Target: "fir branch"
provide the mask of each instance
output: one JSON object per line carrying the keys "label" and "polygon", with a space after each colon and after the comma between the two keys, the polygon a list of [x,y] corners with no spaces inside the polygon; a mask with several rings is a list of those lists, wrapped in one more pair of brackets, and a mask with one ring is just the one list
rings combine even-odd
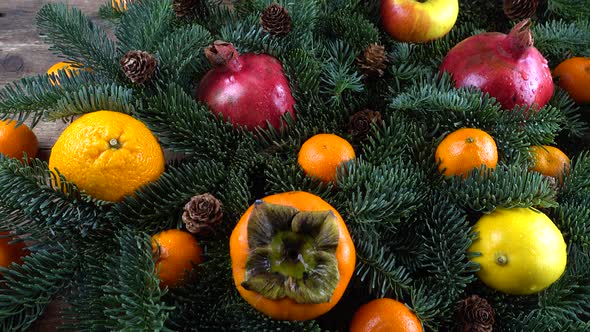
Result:
{"label": "fir branch", "polygon": [[590,56],[590,23],[586,21],[573,22],[569,23],[562,20],[546,21],[544,24],[534,25],[532,31],[535,38],[535,46],[549,61],[551,67],[553,67],[571,55],[582,56]]}
{"label": "fir branch", "polygon": [[[106,269],[103,273],[105,278],[101,289],[105,292],[103,300],[105,307],[109,308],[105,313],[110,321],[109,330],[130,331],[167,331],[164,324],[172,308],[164,304],[161,299],[165,293],[159,286],[159,280],[155,273],[155,264],[150,237],[144,233],[138,233],[127,230],[122,230],[116,236],[119,243],[119,254],[109,256]],[[103,270],[102,265],[98,268]]]}
{"label": "fir branch", "polygon": [[107,2],[100,6],[99,11],[99,15],[101,19],[113,21],[120,19],[123,16],[124,12],[123,8],[117,3],[113,4],[113,0],[107,0]]}
{"label": "fir branch", "polygon": [[590,17],[590,7],[587,1],[556,0],[548,0],[547,7],[548,11],[552,12],[558,15],[564,19],[573,20],[582,19]]}
{"label": "fir branch", "polygon": [[357,54],[351,46],[341,40],[328,43],[326,56],[328,59],[321,79],[322,83],[321,91],[324,96],[328,97],[330,102],[334,108],[343,105],[351,94],[355,93],[359,93],[364,90],[364,86],[362,82],[362,76],[354,68],[354,64]]}
{"label": "fir branch", "polygon": [[439,331],[440,323],[436,320],[443,311],[439,309],[444,300],[445,295],[444,294],[445,290],[444,287],[432,287],[422,279],[422,283],[416,281],[414,286],[411,290],[411,302],[414,311],[422,324],[433,331]]}
{"label": "fir branch", "polygon": [[556,193],[546,177],[536,172],[530,172],[523,167],[498,165],[497,169],[473,169],[466,178],[459,176],[453,176],[441,190],[461,206],[480,212],[491,212],[497,207],[510,208],[535,206],[540,207],[556,207]]}
{"label": "fir branch", "polygon": [[467,251],[475,237],[468,224],[465,213],[442,195],[434,195],[430,200],[429,208],[420,216],[426,227],[424,232],[420,235],[422,239],[421,252],[418,259],[428,282],[424,282],[423,285],[431,285],[439,289],[445,289],[444,297],[438,305],[437,321],[449,322],[453,317],[452,313],[468,285],[476,279],[474,273],[478,269],[478,265],[469,261]]}
{"label": "fir branch", "polygon": [[179,331],[263,331],[267,332],[276,331],[282,331],[295,332],[302,331],[321,332],[318,325],[314,320],[304,322],[275,320],[256,311],[238,294],[233,281],[229,251],[229,243],[226,238],[215,242],[205,242],[205,261],[198,266],[197,281],[189,284],[182,288],[172,290],[168,299],[169,303],[177,308],[171,313],[169,324],[170,328]]}
{"label": "fir branch", "polygon": [[563,189],[560,193],[560,201],[567,201],[576,202],[578,198],[590,195],[590,151],[586,151],[572,159],[569,174],[565,174],[564,178]]}
{"label": "fir branch", "polygon": [[167,305],[161,300],[165,293],[159,286],[159,280],[155,273],[155,262],[152,252],[152,246],[150,238],[147,234],[123,228],[114,235],[111,247],[115,251],[106,255],[85,257],[86,264],[83,273],[86,277],[77,281],[70,297],[71,308],[66,311],[66,327],[70,329],[89,331],[99,330],[120,331],[169,331],[164,325],[172,308]]}
{"label": "fir branch", "polygon": [[327,26],[325,26],[327,38],[345,40],[359,53],[363,51],[368,45],[375,43],[379,43],[380,39],[379,32],[374,24],[368,20],[360,13],[345,9],[332,12],[326,17],[321,19]]}
{"label": "fir branch", "polygon": [[376,165],[382,164],[387,160],[397,159],[421,161],[421,158],[415,160],[416,152],[421,150],[426,143],[425,138],[427,135],[425,126],[415,122],[410,121],[400,113],[395,113],[385,119],[382,127],[378,127],[377,125],[373,125],[373,134],[362,144],[361,149],[363,158],[369,163]]}
{"label": "fir branch", "polygon": [[278,38],[274,38],[269,34],[265,32],[259,22],[260,16],[256,14],[244,18],[238,21],[232,22],[222,27],[220,31],[220,37],[221,39],[232,43],[241,54],[250,52],[255,53],[263,53],[268,54],[276,58],[287,51],[286,45]]}
{"label": "fir branch", "polygon": [[55,245],[35,252],[23,258],[24,262],[21,266],[14,264],[9,268],[0,267],[0,282],[4,285],[0,289],[0,331],[25,331],[37,319],[41,316],[53,297],[69,285],[77,270],[80,260],[75,250]]}
{"label": "fir branch", "polygon": [[213,38],[209,32],[199,25],[187,25],[176,30],[167,36],[158,46],[158,51],[156,56],[159,60],[159,69],[158,78],[163,82],[175,82],[181,86],[191,86],[190,82],[195,73],[200,73],[199,77],[211,68],[203,55],[203,49],[212,42]]}
{"label": "fir branch", "polygon": [[53,112],[60,111],[60,103],[68,96],[76,93],[86,86],[101,84],[105,79],[81,69],[77,74],[70,77],[63,71],[58,71],[60,85],[52,84],[49,76],[45,74],[21,79],[20,81],[11,83],[5,86],[0,93],[0,119],[16,119],[18,123],[22,123],[31,116],[33,128],[42,118],[59,118],[56,116],[52,116]]}
{"label": "fir branch", "polygon": [[[2,158],[0,162],[0,183],[4,184],[0,188],[0,206],[5,214],[20,213],[27,217],[28,221],[17,226],[24,234],[29,226],[33,232],[40,224],[47,228],[46,240],[56,231],[61,237],[71,232],[78,233],[85,236],[89,231],[103,226],[105,208],[104,204],[82,194],[73,183],[67,181],[60,174],[59,181],[59,187],[55,188],[54,184],[57,178],[55,173],[49,171],[48,166],[45,162],[35,160],[29,165],[22,165],[18,160]],[[15,229],[17,225],[4,224],[2,228],[7,229]]]}
{"label": "fir branch", "polygon": [[345,165],[338,174],[336,182],[341,191],[337,196],[337,201],[341,202],[342,206],[337,206],[338,210],[345,215],[349,225],[360,227],[365,233],[371,234],[375,240],[389,232],[393,231],[402,218],[408,217],[421,207],[427,193],[424,189],[425,175],[413,165],[400,162],[387,162],[376,167],[359,159],[357,162],[350,162]]}
{"label": "fir branch", "polygon": [[133,90],[128,88],[123,87],[116,84],[101,85],[82,87],[77,91],[70,93],[66,93],[57,103],[54,111],[48,112],[45,116],[46,121],[52,121],[102,110],[107,110],[130,114],[134,113],[133,98]]}
{"label": "fir branch", "polygon": [[294,99],[298,101],[295,106],[298,114],[304,113],[309,109],[298,105],[313,102],[319,91],[320,77],[322,69],[322,64],[310,51],[303,49],[292,49],[285,57],[283,63],[284,71],[293,87],[292,92]]}
{"label": "fir branch", "polygon": [[586,197],[571,203],[569,202],[561,203],[552,214],[556,216],[554,220],[566,239],[570,242],[585,248],[590,248],[590,199],[587,195]]}
{"label": "fir branch", "polygon": [[568,138],[573,140],[581,137],[589,131],[589,126],[581,117],[581,112],[580,107],[576,105],[575,101],[570,97],[568,92],[556,85],[556,90],[548,104],[560,110],[563,114],[562,128],[567,134]]}
{"label": "fir branch", "polygon": [[223,185],[225,173],[223,164],[207,161],[193,161],[168,170],[155,182],[145,186],[133,196],[128,196],[121,202],[114,205],[111,217],[124,225],[133,226],[150,233],[156,232],[162,229],[175,227],[179,224],[183,206],[195,195],[205,193],[210,193],[217,196]]}
{"label": "fir branch", "polygon": [[412,285],[412,279],[405,267],[400,265],[397,260],[395,255],[391,253],[389,248],[379,241],[370,236],[362,235],[362,232],[355,232],[356,236],[354,241],[357,255],[357,265],[355,269],[355,273],[360,279],[368,285],[368,291],[376,297],[394,296],[398,298],[408,294]]}
{"label": "fir branch", "polygon": [[119,54],[124,54],[130,51],[138,50],[153,53],[157,52],[157,47],[173,30],[172,22],[174,15],[172,8],[169,1],[149,0],[143,0],[132,3],[130,7],[125,13],[117,26],[115,34],[118,40],[118,48]]}
{"label": "fir branch", "polygon": [[66,4],[58,4],[53,3],[44,5],[38,13],[37,20],[38,27],[41,34],[51,45],[50,50],[57,52],[63,55],[69,60],[73,62],[82,64],[107,77],[115,80],[121,76],[120,66],[118,63],[121,53],[118,53],[114,42],[110,40],[105,32],[94,24],[79,9],[73,8],[68,8]]}
{"label": "fir branch", "polygon": [[170,83],[166,88],[158,88],[154,96],[148,99],[146,107],[137,107],[138,111],[137,115],[158,137],[162,145],[172,151],[185,153],[193,156],[207,159],[226,160],[233,153],[232,149],[236,147],[240,141],[247,141],[252,142],[252,138],[242,134],[239,130],[235,130],[230,124],[223,120],[217,120],[204,104],[199,103],[181,87],[174,83]]}

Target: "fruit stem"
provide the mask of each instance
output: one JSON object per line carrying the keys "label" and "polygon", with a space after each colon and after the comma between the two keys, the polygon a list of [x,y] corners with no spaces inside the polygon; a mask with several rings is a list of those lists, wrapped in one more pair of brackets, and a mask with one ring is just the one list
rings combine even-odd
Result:
{"label": "fruit stem", "polygon": [[527,49],[533,46],[533,37],[530,28],[531,23],[529,19],[526,19],[514,26],[506,38],[502,42],[501,47],[514,58],[520,58]]}
{"label": "fruit stem", "polygon": [[217,67],[224,67],[231,71],[235,72],[240,71],[242,67],[242,63],[238,52],[232,44],[228,42],[217,40],[211,45],[205,48],[205,55],[212,66]]}
{"label": "fruit stem", "polygon": [[109,142],[109,147],[112,149],[119,149],[121,148],[121,144],[120,143],[116,138],[112,138]]}

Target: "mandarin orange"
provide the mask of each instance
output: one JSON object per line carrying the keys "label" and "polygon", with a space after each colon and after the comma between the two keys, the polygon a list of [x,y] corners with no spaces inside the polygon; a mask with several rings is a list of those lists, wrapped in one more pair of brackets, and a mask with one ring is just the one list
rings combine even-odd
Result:
{"label": "mandarin orange", "polygon": [[435,158],[436,162],[440,162],[438,170],[447,176],[460,175],[464,177],[471,171],[484,165],[489,168],[495,168],[498,160],[498,153],[496,144],[492,136],[479,129],[471,128],[462,128],[451,133],[442,140],[438,146],[435,153]]}
{"label": "mandarin orange", "polygon": [[339,136],[332,134],[318,134],[305,141],[298,154],[298,162],[305,173],[309,176],[317,178],[325,182],[331,182],[335,180],[338,167],[343,163],[355,158],[355,153],[353,148],[349,142]]}

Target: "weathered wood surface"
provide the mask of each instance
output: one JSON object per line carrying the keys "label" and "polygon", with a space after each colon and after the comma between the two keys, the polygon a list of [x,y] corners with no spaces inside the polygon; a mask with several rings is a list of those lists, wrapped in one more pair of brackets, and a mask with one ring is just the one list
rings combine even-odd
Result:
{"label": "weathered wood surface", "polygon": [[[36,28],[36,13],[45,3],[60,2],[56,0],[0,0],[0,88],[8,83],[23,77],[46,72],[53,64],[62,60],[47,49],[50,47],[42,41]],[[33,129],[39,140],[41,149],[40,158],[47,158],[50,150],[57,138],[66,126],[61,120],[54,122],[42,123]],[[79,8],[99,25],[104,25],[98,14],[99,7],[107,1],[101,0],[67,0],[69,5]]]}

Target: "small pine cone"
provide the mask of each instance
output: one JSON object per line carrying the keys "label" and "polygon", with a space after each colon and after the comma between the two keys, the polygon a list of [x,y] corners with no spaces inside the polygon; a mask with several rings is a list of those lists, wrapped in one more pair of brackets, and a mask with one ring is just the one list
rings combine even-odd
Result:
{"label": "small pine cone", "polygon": [[362,55],[357,58],[357,65],[361,73],[368,77],[382,77],[387,66],[388,61],[384,46],[375,43],[368,46],[365,50]]}
{"label": "small pine cone", "polygon": [[202,0],[175,0],[173,1],[173,5],[174,13],[175,11],[177,17],[185,17],[197,12],[197,10]]}
{"label": "small pine cone", "polygon": [[157,65],[157,60],[150,54],[146,52],[142,51],[130,51],[121,59],[120,63],[126,76],[134,83],[142,84],[150,79],[153,75],[156,69]]}
{"label": "small pine cone", "polygon": [[480,297],[477,295],[472,295],[465,299],[460,303],[459,312],[460,319],[463,327],[463,332],[489,332],[493,331],[493,326],[495,322],[495,313],[491,305],[485,299]]}
{"label": "small pine cone", "polygon": [[260,23],[265,31],[272,35],[277,36],[283,36],[288,34],[292,29],[292,19],[288,12],[284,7],[276,3],[269,6],[263,11],[260,19]]}
{"label": "small pine cone", "polygon": [[372,123],[382,124],[382,118],[380,112],[367,109],[353,114],[350,118],[349,124],[349,128],[350,132],[355,138],[360,139],[364,138],[369,132],[371,128]]}
{"label": "small pine cone", "polygon": [[182,219],[187,229],[190,233],[201,235],[207,235],[214,231],[215,227],[223,218],[222,203],[217,198],[210,194],[206,193],[192,197],[190,201],[184,206]]}
{"label": "small pine cone", "polygon": [[512,20],[521,20],[533,17],[537,10],[538,4],[538,0],[503,0],[503,6],[504,12],[507,17]]}

